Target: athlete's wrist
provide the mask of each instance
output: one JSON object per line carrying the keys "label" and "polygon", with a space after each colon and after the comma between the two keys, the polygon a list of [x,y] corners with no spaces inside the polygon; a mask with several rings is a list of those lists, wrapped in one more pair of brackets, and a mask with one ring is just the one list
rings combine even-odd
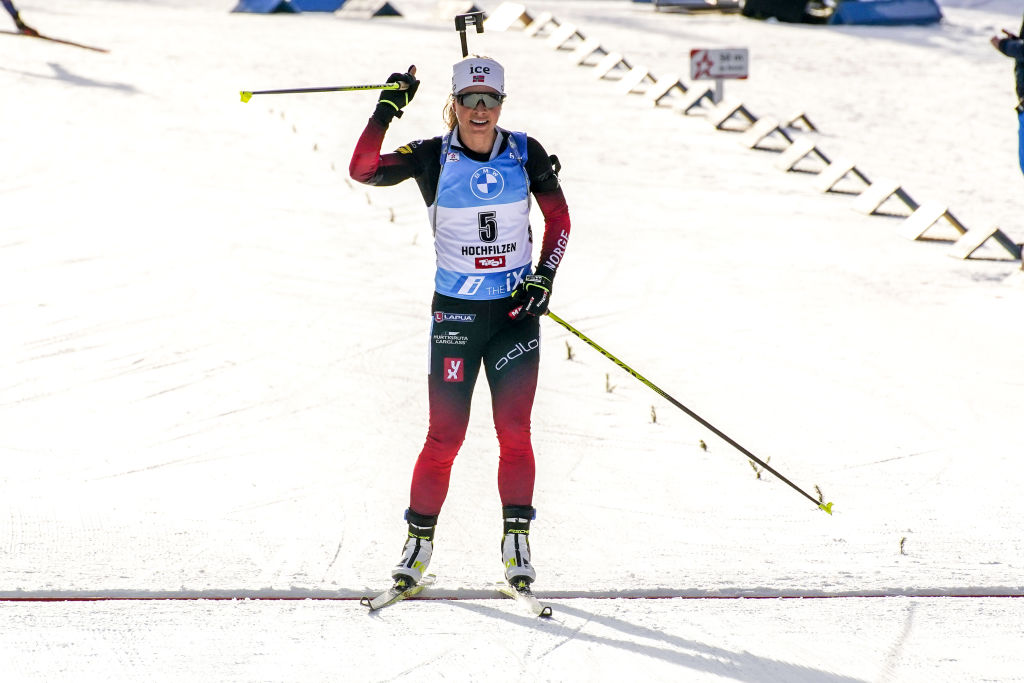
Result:
{"label": "athlete's wrist", "polygon": [[556,271],[548,266],[544,265],[538,265],[534,271],[534,274],[543,277],[552,282],[554,281]]}
{"label": "athlete's wrist", "polygon": [[400,110],[392,103],[384,101],[378,103],[371,117],[383,126],[388,127],[392,121],[396,116],[400,116]]}

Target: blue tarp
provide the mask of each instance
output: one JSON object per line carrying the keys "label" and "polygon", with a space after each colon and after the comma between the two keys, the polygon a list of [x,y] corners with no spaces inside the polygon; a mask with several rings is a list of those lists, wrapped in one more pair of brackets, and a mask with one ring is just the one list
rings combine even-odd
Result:
{"label": "blue tarp", "polygon": [[345,0],[290,0],[293,7],[300,12],[333,12],[337,10],[344,4]]}
{"label": "blue tarp", "polygon": [[911,24],[920,25],[936,23],[942,20],[942,14],[936,0],[846,0],[838,5],[829,21],[830,24],[891,25],[906,25]]}
{"label": "blue tarp", "polygon": [[232,11],[233,12],[264,13],[285,12],[293,13],[297,11],[288,0],[240,0]]}
{"label": "blue tarp", "polygon": [[1019,160],[1022,173],[1024,173],[1024,111],[1018,115],[1019,123]]}

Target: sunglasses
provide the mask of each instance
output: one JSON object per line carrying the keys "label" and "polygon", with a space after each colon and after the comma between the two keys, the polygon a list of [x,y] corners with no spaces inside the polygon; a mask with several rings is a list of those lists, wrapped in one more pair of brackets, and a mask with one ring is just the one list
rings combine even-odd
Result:
{"label": "sunglasses", "polygon": [[465,93],[454,96],[461,106],[473,109],[482,102],[487,109],[491,109],[500,106],[505,99],[505,95],[494,94],[490,93]]}

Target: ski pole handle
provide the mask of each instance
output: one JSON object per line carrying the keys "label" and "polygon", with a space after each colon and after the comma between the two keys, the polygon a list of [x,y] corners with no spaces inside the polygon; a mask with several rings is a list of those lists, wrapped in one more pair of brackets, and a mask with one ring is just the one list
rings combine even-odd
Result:
{"label": "ski pole handle", "polygon": [[468,56],[468,47],[466,35],[467,24],[476,26],[476,33],[483,33],[485,13],[481,11],[455,15],[455,26],[456,30],[460,35],[460,39],[463,59]]}

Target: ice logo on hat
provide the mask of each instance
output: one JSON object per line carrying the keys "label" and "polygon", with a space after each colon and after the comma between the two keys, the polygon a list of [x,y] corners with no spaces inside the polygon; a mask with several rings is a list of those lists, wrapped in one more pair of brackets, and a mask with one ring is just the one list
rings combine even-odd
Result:
{"label": "ice logo on hat", "polygon": [[502,192],[504,188],[504,181],[502,176],[499,171],[491,167],[483,167],[475,172],[471,177],[470,182],[470,186],[471,190],[476,197],[485,200],[491,200],[497,198]]}

